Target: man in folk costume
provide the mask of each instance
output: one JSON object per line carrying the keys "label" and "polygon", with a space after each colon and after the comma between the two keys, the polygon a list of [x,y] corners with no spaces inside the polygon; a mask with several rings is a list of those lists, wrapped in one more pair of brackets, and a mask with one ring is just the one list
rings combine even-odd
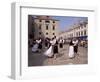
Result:
{"label": "man in folk costume", "polygon": [[59,47],[62,48],[63,48],[64,41],[62,37],[61,37],[59,41]]}
{"label": "man in folk costume", "polygon": [[60,54],[65,54],[62,52],[63,50],[64,39],[61,37],[60,36],[59,42]]}
{"label": "man in folk costume", "polygon": [[45,48],[48,48],[49,46],[49,38],[45,38]]}
{"label": "man in folk costume", "polygon": [[39,52],[41,52],[42,46],[42,41],[40,37],[38,40],[35,41],[38,43],[38,48]]}
{"label": "man in folk costume", "polygon": [[52,44],[53,46],[53,55],[55,59],[56,57],[56,56],[58,53],[58,42],[56,38],[56,36],[54,36]]}
{"label": "man in folk costume", "polygon": [[77,53],[78,51],[78,40],[75,38],[73,42],[74,46],[74,53],[77,54],[79,53]]}

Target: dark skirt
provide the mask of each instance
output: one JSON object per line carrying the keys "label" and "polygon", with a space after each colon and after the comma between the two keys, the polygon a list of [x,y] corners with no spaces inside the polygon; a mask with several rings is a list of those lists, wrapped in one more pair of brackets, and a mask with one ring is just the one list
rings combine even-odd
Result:
{"label": "dark skirt", "polygon": [[45,46],[48,47],[48,43],[46,42],[45,41]]}
{"label": "dark skirt", "polygon": [[38,49],[42,49],[42,44],[40,43],[38,47]]}
{"label": "dark skirt", "polygon": [[53,52],[54,54],[58,53],[58,46],[53,46]]}
{"label": "dark skirt", "polygon": [[60,48],[63,48],[63,44],[61,42],[59,45]]}
{"label": "dark skirt", "polygon": [[74,46],[74,52],[77,53],[78,51],[78,46]]}

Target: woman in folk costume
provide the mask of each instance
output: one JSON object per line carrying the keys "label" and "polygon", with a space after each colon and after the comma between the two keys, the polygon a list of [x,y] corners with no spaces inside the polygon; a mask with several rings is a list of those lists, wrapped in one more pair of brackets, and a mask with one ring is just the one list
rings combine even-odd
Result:
{"label": "woman in folk costume", "polygon": [[72,41],[72,39],[69,44],[69,53],[68,54],[69,58],[74,58],[74,45]]}
{"label": "woman in folk costume", "polygon": [[74,53],[77,54],[78,50],[78,40],[75,38],[73,42],[74,46]]}
{"label": "woman in folk costume", "polygon": [[55,59],[56,57],[56,56],[58,53],[58,42],[56,38],[56,35],[53,39],[53,44],[52,42],[53,48],[53,55]]}
{"label": "woman in folk costume", "polygon": [[59,47],[62,48],[63,48],[63,44],[64,42],[62,38],[62,36],[59,41]]}
{"label": "woman in folk costume", "polygon": [[50,41],[50,45],[46,52],[45,51],[44,55],[51,58],[53,56],[53,52],[52,45],[53,41],[51,39]]}
{"label": "woman in folk costume", "polygon": [[38,40],[35,41],[38,43],[38,47],[39,53],[41,51],[42,47],[42,41],[40,37]]}
{"label": "woman in folk costume", "polygon": [[48,38],[45,38],[45,48],[46,48],[50,47],[49,43],[50,45],[50,38],[46,37]]}
{"label": "woman in folk costume", "polygon": [[38,50],[38,45],[36,41],[35,40],[32,48],[32,52],[37,52]]}

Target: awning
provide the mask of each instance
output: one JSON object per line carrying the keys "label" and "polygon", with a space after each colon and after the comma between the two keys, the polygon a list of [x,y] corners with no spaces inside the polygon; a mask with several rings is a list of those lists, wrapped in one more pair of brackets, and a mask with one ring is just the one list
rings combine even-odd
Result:
{"label": "awning", "polygon": [[82,36],[78,37],[80,40],[87,40],[88,38],[88,36]]}

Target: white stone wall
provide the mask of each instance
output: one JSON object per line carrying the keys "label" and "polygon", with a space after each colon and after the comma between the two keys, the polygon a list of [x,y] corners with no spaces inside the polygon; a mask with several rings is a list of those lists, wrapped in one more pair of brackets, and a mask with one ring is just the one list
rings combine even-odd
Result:
{"label": "white stone wall", "polygon": [[[63,37],[63,39],[65,35],[67,39],[68,38],[77,37],[83,36],[88,36],[88,23],[85,28],[83,25],[83,27],[79,26],[80,27],[73,27],[73,30],[72,27],[68,30],[66,32],[60,33],[60,36],[58,37]],[[85,31],[86,29],[86,35],[85,34],[84,30]],[[83,33],[84,34],[81,33],[82,31]],[[71,30],[70,31],[70,29],[71,29]],[[82,35],[81,36],[81,34],[82,34]]]}

